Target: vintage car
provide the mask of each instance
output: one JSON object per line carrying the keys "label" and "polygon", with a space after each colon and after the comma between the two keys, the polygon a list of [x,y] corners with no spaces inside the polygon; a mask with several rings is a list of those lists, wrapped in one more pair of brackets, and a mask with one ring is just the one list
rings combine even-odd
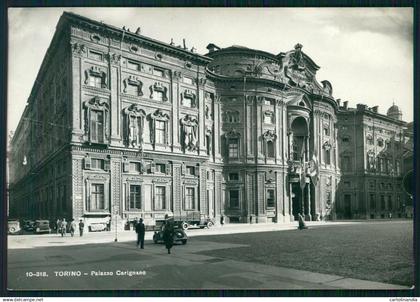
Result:
{"label": "vintage car", "polygon": [[[173,242],[176,243],[180,243],[184,245],[187,243],[187,239],[188,239],[187,235],[182,228],[176,228],[174,229]],[[153,239],[154,243],[164,243],[163,236],[163,228],[162,230],[156,231],[155,232],[153,236]]]}
{"label": "vintage car", "polygon": [[31,220],[24,220],[23,223],[23,229],[26,231],[30,232],[34,230],[35,225],[35,221]]}
{"label": "vintage car", "polygon": [[36,220],[35,222],[34,229],[34,233],[51,233],[50,222],[47,220]]}
{"label": "vintage car", "polygon": [[20,222],[17,220],[8,220],[8,234],[17,235],[15,234],[20,234],[22,231],[20,226]]}

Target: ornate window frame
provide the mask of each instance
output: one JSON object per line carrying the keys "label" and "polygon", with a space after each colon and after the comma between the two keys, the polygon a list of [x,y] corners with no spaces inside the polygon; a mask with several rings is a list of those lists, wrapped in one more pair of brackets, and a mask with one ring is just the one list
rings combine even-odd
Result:
{"label": "ornate window frame", "polygon": [[[90,77],[94,76],[96,77],[100,77],[101,79],[101,88],[107,88],[107,73],[101,68],[97,66],[91,66],[91,67],[85,70],[85,79],[84,84],[89,86],[89,80],[90,82]],[[90,87],[94,87],[92,86],[90,86]]]}
{"label": "ornate window frame", "polygon": [[[183,91],[180,96],[181,96],[181,105],[187,107],[192,108],[196,108],[197,106],[196,95],[192,90],[188,89],[187,89]],[[191,106],[187,106],[185,103],[185,99],[189,99],[191,103]]]}
{"label": "ornate window frame", "polygon": [[140,79],[139,77],[133,76],[131,75],[129,76],[123,80],[123,86],[124,84],[123,93],[128,93],[128,86],[130,85],[137,86],[138,88],[138,92],[137,96],[143,96],[142,87],[143,89],[143,83]]}
{"label": "ornate window frame", "polygon": [[155,99],[154,96],[156,91],[164,93],[163,94],[162,102],[167,102],[168,100],[168,88],[163,85],[163,84],[159,82],[155,82],[154,84],[149,87],[150,93],[150,99]]}
{"label": "ornate window frame", "polygon": [[[84,102],[83,104],[85,111],[85,134],[87,138],[90,143],[100,143],[107,144],[109,140],[109,133],[108,135],[109,123],[108,121],[109,117],[109,108],[108,101],[104,100],[97,96],[96,96],[91,99]],[[92,139],[91,122],[92,111],[96,111],[103,112],[104,119],[103,126],[103,143]]]}
{"label": "ornate window frame", "polygon": [[[229,131],[224,134],[224,135],[226,142],[226,157],[229,159],[239,159],[241,155],[241,139],[240,141],[241,136],[239,132],[234,129],[230,129]],[[229,150],[229,141],[234,139],[238,140],[237,141],[238,146],[237,157],[230,157]]]}
{"label": "ornate window frame", "polygon": [[[275,115],[273,111],[266,111],[264,112],[264,116],[263,120],[265,124],[271,124],[275,124]],[[271,122],[267,123],[265,120],[266,117],[270,117],[270,121]]]}
{"label": "ornate window frame", "polygon": [[[123,109],[124,117],[124,138],[126,145],[130,147],[142,149],[143,144],[144,122],[146,115],[145,111],[137,104],[133,104]],[[132,123],[133,119],[136,127],[132,130]]]}
{"label": "ornate window frame", "polygon": [[160,121],[165,123],[164,145],[168,145],[168,123],[170,119],[169,115],[161,110],[159,109],[153,113],[148,116],[150,116],[151,124],[151,133],[150,138],[151,142],[155,147],[156,143],[156,121]]}
{"label": "ornate window frame", "polygon": [[[276,149],[275,142],[277,138],[277,135],[276,135],[274,130],[266,130],[262,135],[264,142],[265,149],[265,153],[267,158],[275,158],[276,156]],[[273,144],[273,156],[269,156],[269,143],[272,144]]]}

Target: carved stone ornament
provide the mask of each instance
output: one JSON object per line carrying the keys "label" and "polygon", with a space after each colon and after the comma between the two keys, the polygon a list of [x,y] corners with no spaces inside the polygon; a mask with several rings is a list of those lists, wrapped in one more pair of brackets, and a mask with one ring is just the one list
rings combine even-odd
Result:
{"label": "carved stone ornament", "polygon": [[326,150],[330,150],[332,146],[331,145],[329,141],[326,141],[323,145],[322,147]]}
{"label": "carved stone ornament", "polygon": [[268,130],[264,132],[262,136],[265,141],[270,142],[270,141],[272,142],[276,140],[277,136],[274,131],[275,130]]}
{"label": "carved stone ornament", "polygon": [[103,69],[97,66],[91,66],[89,69],[85,70],[85,79],[84,84],[87,85],[90,83],[90,77],[94,76],[96,77],[100,77],[101,81],[101,88],[107,88],[107,76],[106,72],[102,70]]}
{"label": "carved stone ornament", "polygon": [[226,110],[222,115],[222,121],[226,123],[239,123],[240,121],[240,115],[239,111],[231,110]]}
{"label": "carved stone ornament", "polygon": [[121,55],[120,54],[112,53],[108,53],[107,56],[109,63],[113,65],[117,65],[119,64],[121,59]]}
{"label": "carved stone ornament", "polygon": [[202,77],[201,78],[197,78],[196,80],[198,85],[203,86],[206,84],[207,80],[206,78]]}
{"label": "carved stone ornament", "polygon": [[124,79],[123,82],[124,87],[123,92],[126,93],[127,93],[128,84],[129,85],[133,85],[138,87],[138,96],[142,96],[143,94],[142,90],[143,84],[143,82],[139,79],[141,78],[131,75],[130,76]]}
{"label": "carved stone ornament", "polygon": [[168,114],[159,109],[157,110],[152,114],[150,114],[150,118],[154,120],[156,120],[154,119],[166,121],[170,118]]}
{"label": "carved stone ornament", "polygon": [[128,107],[124,109],[125,125],[124,134],[125,132],[125,141],[128,146],[141,149],[143,144],[143,139],[144,119],[146,115],[145,111],[137,104],[133,104]]}
{"label": "carved stone ornament", "polygon": [[181,118],[182,131],[183,139],[182,137],[183,146],[186,150],[190,151],[194,151],[196,150],[198,146],[197,145],[198,141],[197,137],[198,122],[196,118],[192,116],[187,114],[182,120]]}
{"label": "carved stone ornament", "polygon": [[330,82],[326,80],[322,81],[321,82],[323,86],[323,92],[330,96],[331,96],[333,91],[332,86]]}
{"label": "carved stone ornament", "polygon": [[213,117],[213,115],[209,105],[207,103],[205,106],[205,118],[208,119],[212,119]]}
{"label": "carved stone ornament", "polygon": [[275,181],[275,172],[272,170],[268,170],[270,171],[266,171],[266,180],[267,182],[271,182]]}
{"label": "carved stone ornament", "polygon": [[163,101],[165,102],[168,101],[167,93],[168,89],[168,88],[163,85],[163,84],[159,82],[155,82],[154,84],[149,87],[150,93],[150,98],[153,99],[154,99],[156,92],[157,91],[163,93],[162,100]]}
{"label": "carved stone ornament", "polygon": [[182,73],[179,71],[173,71],[172,74],[173,79],[176,80],[180,80],[182,77]]}
{"label": "carved stone ornament", "polygon": [[84,102],[84,107],[87,108],[95,110],[109,110],[109,106],[107,100],[104,100],[97,96],[95,96],[95,97],[89,100]]}
{"label": "carved stone ornament", "polygon": [[93,34],[91,34],[90,37],[91,40],[97,43],[101,41],[101,36],[95,33]]}
{"label": "carved stone ornament", "polygon": [[249,105],[253,105],[255,101],[256,97],[254,96],[246,96],[246,104]]}
{"label": "carved stone ornament", "polygon": [[240,133],[235,129],[230,129],[224,134],[225,138],[229,139],[234,138],[238,138],[240,137]]}
{"label": "carved stone ornament", "polygon": [[181,95],[181,105],[185,106],[185,99],[189,99],[192,108],[196,108],[197,107],[196,100],[196,96],[194,92],[188,89],[187,89],[182,92]]}
{"label": "carved stone ornament", "polygon": [[86,54],[87,50],[85,45],[80,43],[79,43],[76,42],[71,44],[71,47],[73,54],[80,55]]}

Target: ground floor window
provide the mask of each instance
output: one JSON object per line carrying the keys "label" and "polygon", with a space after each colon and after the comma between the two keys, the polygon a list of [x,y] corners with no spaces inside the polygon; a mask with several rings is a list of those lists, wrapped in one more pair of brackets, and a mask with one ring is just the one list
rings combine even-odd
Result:
{"label": "ground floor window", "polygon": [[132,210],[138,210],[142,208],[141,199],[141,186],[139,185],[130,185],[129,202],[129,209]]}
{"label": "ground floor window", "polygon": [[187,210],[191,210],[195,209],[195,189],[193,188],[186,188],[185,191],[185,200],[184,209]]}
{"label": "ground floor window", "polygon": [[163,186],[156,186],[155,191],[154,209],[157,210],[161,210],[166,209],[166,188]]}
{"label": "ground floor window", "polygon": [[381,210],[385,210],[385,197],[386,196],[382,195],[381,194],[380,199]]}
{"label": "ground floor window", "polygon": [[392,197],[390,194],[388,197],[388,203],[387,201],[388,205],[388,210],[392,211],[393,210],[392,201]]}
{"label": "ground floor window", "polygon": [[229,193],[229,204],[230,208],[239,208],[239,190],[230,190]]}
{"label": "ground floor window", "polygon": [[105,199],[104,188],[104,184],[91,184],[91,192],[90,201],[88,205],[88,210],[93,211],[101,210],[105,210],[106,208]]}
{"label": "ground floor window", "polygon": [[375,205],[375,199],[374,194],[370,194],[370,200],[369,198],[370,205],[370,209],[371,211],[375,211],[376,206]]}
{"label": "ground floor window", "polygon": [[275,207],[275,194],[274,189],[268,189],[267,192],[267,206],[268,208],[272,208]]}

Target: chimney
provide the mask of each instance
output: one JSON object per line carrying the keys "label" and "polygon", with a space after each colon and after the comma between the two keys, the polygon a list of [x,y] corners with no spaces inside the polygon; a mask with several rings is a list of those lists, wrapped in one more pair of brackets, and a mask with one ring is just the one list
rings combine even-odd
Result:
{"label": "chimney", "polygon": [[343,104],[343,108],[347,110],[348,106],[348,101],[344,101]]}
{"label": "chimney", "polygon": [[367,106],[364,104],[357,104],[357,109],[358,111],[362,111],[366,110]]}
{"label": "chimney", "polygon": [[336,99],[336,101],[338,105],[338,107],[340,107],[341,99]]}
{"label": "chimney", "polygon": [[219,49],[221,48],[216,45],[212,43],[208,44],[206,48],[207,48],[209,52],[213,52],[219,50],[221,50]]}
{"label": "chimney", "polygon": [[371,108],[373,112],[378,113],[378,106],[375,106]]}

